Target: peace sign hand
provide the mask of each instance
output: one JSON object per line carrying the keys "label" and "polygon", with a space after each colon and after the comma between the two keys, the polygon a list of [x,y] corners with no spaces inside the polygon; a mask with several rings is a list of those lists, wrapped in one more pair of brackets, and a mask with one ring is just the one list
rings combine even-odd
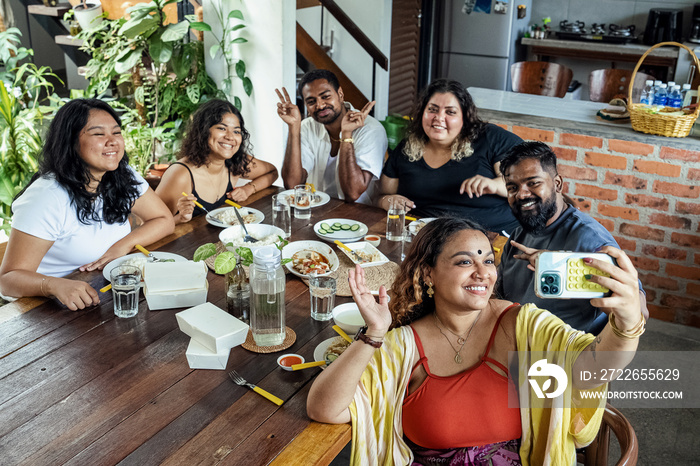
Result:
{"label": "peace sign hand", "polygon": [[283,94],[277,89],[274,90],[277,94],[280,101],[277,105],[277,112],[281,119],[290,126],[300,125],[302,119],[300,110],[292,101],[286,89],[283,86],[282,90]]}
{"label": "peace sign hand", "polygon": [[341,132],[343,137],[350,137],[353,131],[365,125],[364,122],[369,113],[377,101],[371,101],[366,104],[361,111],[347,111],[341,123]]}

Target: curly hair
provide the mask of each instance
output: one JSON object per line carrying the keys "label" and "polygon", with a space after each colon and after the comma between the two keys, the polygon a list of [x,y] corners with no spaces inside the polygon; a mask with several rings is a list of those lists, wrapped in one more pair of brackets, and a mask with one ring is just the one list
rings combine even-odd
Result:
{"label": "curly hair", "polygon": [[250,134],[245,128],[244,120],[239,110],[228,101],[219,99],[212,99],[200,106],[193,115],[188,125],[178,159],[185,159],[198,167],[208,163],[211,150],[208,141],[211,128],[222,122],[225,114],[230,113],[235,115],[239,120],[242,140],[238,150],[232,158],[225,160],[225,166],[233,176],[246,176],[250,171],[250,164],[252,159],[250,155],[252,147],[250,141]]}
{"label": "curly hair", "polygon": [[388,305],[392,315],[392,328],[407,325],[423,316],[435,311],[435,304],[433,299],[428,299],[426,291],[427,287],[424,278],[431,268],[435,267],[437,259],[442,252],[445,244],[456,234],[464,230],[472,230],[481,231],[486,237],[486,232],[481,226],[470,220],[464,218],[448,217],[443,217],[430,222],[421,229],[413,241],[405,259],[401,264],[398,274],[391,287],[392,299]]}
{"label": "curly hair", "polygon": [[[128,157],[125,153],[116,170],[105,173],[99,183],[95,193],[89,192],[87,188],[93,178],[88,166],[81,157],[79,149],[79,135],[87,124],[91,111],[106,111],[121,126],[121,119],[110,105],[100,99],[74,99],[60,108],[50,125],[42,151],[38,171],[32,177],[27,186],[16,197],[20,196],[34,181],[43,176],[51,176],[68,192],[71,202],[75,207],[78,220],[84,224],[103,221],[109,224],[126,223],[133,204],[138,197],[139,182],[128,165]],[[94,200],[101,196],[103,201],[102,215],[96,210]]]}
{"label": "curly hair", "polygon": [[471,146],[471,141],[475,140],[485,127],[485,123],[479,119],[476,107],[470,95],[461,83],[453,80],[443,79],[438,79],[429,84],[420,94],[409,125],[406,131],[404,153],[412,162],[422,158],[426,143],[430,141],[423,128],[422,118],[432,96],[438,93],[442,94],[449,93],[455,96],[461,108],[463,120],[463,125],[459,135],[452,145],[452,160],[460,160],[473,154],[473,150]]}

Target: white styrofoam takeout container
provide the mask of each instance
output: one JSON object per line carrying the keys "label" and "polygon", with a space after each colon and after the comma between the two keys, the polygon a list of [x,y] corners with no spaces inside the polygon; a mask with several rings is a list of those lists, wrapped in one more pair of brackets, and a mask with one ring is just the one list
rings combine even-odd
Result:
{"label": "white styrofoam takeout container", "polygon": [[211,351],[194,339],[191,339],[186,352],[187,359],[190,369],[202,369],[225,370],[227,365],[228,360],[230,353],[230,348],[224,349],[221,352],[217,353]]}
{"label": "white styrofoam takeout container", "polygon": [[183,311],[176,313],[178,324],[182,331],[212,352],[219,353],[224,350],[240,345],[246,341],[249,326],[211,303],[207,302]]}
{"label": "white styrofoam takeout container", "polygon": [[147,263],[144,268],[144,293],[150,310],[156,310],[189,307],[207,302],[208,284],[206,278],[207,272],[206,265],[202,262],[187,261],[183,262]]}

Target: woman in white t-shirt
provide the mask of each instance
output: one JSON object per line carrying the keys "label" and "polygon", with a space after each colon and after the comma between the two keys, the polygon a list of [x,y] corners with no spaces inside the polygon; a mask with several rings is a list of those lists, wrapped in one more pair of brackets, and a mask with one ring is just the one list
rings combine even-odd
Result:
{"label": "woman in white t-shirt", "polygon": [[[5,255],[0,268],[0,294],[13,297],[34,296],[53,296],[73,311],[100,303],[98,293],[86,282],[63,278],[75,270],[87,271],[100,270],[109,262],[131,252],[135,244],[148,245],[173,232],[174,222],[168,208],[128,164],[118,115],[107,103],[96,99],[76,99],[63,106],[57,113],[49,128],[39,169],[25,189],[13,202],[13,223]],[[131,212],[143,220],[143,224],[132,231],[128,219]]]}

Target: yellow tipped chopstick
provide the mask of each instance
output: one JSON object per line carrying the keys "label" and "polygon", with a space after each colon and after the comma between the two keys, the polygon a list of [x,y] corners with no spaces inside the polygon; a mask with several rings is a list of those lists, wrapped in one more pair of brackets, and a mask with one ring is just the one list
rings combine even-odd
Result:
{"label": "yellow tipped chopstick", "polygon": [[111,283],[98,290],[102,293],[109,291],[112,287]]}
{"label": "yellow tipped chopstick", "polygon": [[313,183],[306,183],[306,187],[307,185],[310,189],[312,193],[315,193],[316,191],[315,187]]}
{"label": "yellow tipped chopstick", "polygon": [[[195,200],[194,203],[199,208],[208,212],[208,210],[207,209],[203,207],[203,205],[199,203],[199,202]],[[182,192],[182,194],[184,197],[188,197],[189,195],[184,192]]]}
{"label": "yellow tipped chopstick", "polygon": [[291,368],[294,371],[300,370],[313,367],[324,366],[326,365],[326,361],[313,361],[315,362],[311,362],[305,363],[292,365]]}
{"label": "yellow tipped chopstick", "polygon": [[348,247],[339,240],[335,240],[334,243],[338,245],[341,248],[350,253],[354,252]]}
{"label": "yellow tipped chopstick", "polygon": [[342,337],[347,341],[351,343],[354,341],[347,335],[347,333],[342,330],[338,325],[334,325],[332,328]]}
{"label": "yellow tipped chopstick", "polygon": [[418,220],[417,219],[417,218],[410,216],[405,216],[405,220],[414,221]]}
{"label": "yellow tipped chopstick", "polygon": [[227,204],[237,208],[240,209],[241,207],[240,205],[228,199],[226,199],[225,202]]}
{"label": "yellow tipped chopstick", "polygon": [[149,257],[151,253],[146,249],[142,246],[138,244],[137,244],[133,247],[136,249],[148,257]]}

